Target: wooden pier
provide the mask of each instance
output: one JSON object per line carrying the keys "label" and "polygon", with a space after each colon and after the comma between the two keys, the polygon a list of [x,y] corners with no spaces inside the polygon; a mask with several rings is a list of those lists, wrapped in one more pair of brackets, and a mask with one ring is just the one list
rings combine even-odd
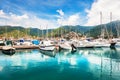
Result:
{"label": "wooden pier", "polygon": [[[39,49],[39,46],[37,45],[14,45],[13,47],[16,49]],[[3,46],[0,46],[0,50],[1,50]]]}

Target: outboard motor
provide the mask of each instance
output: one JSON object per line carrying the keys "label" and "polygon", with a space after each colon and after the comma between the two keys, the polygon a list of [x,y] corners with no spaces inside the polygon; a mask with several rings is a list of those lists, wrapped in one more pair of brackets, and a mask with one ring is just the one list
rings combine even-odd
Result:
{"label": "outboard motor", "polygon": [[115,48],[115,46],[116,42],[111,42],[110,47],[111,48]]}
{"label": "outboard motor", "polygon": [[73,51],[77,49],[74,45],[75,44],[71,44],[72,50]]}

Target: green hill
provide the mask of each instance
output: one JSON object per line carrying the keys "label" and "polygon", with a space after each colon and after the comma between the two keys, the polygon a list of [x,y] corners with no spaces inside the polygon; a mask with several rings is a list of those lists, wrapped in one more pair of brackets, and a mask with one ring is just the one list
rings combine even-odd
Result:
{"label": "green hill", "polygon": [[[26,28],[19,26],[0,26],[0,37],[5,37],[7,33],[7,37],[15,37],[13,38],[24,37],[28,36],[31,37],[38,37],[45,36],[52,37],[50,36],[54,37],[52,36],[57,37],[61,37],[59,36],[64,35],[72,31],[78,33],[83,34],[81,35],[85,35],[89,37],[93,37],[96,38],[102,36],[100,37],[108,38],[113,36],[116,37],[120,37],[120,21],[113,21],[113,22],[105,24],[94,26],[82,26],[78,25],[74,26],[69,25],[58,27],[60,28],[55,29],[41,30],[37,28]],[[49,32],[48,33],[48,34],[45,33]]]}
{"label": "green hill", "polygon": [[108,38],[113,37],[120,37],[120,21],[113,21],[113,22],[105,24],[99,25],[96,26],[85,33],[87,36],[90,36],[95,38],[100,37]]}
{"label": "green hill", "polygon": [[[41,30],[37,28],[26,28],[19,26],[0,26],[0,37],[5,37],[7,34],[7,37],[15,37],[13,38],[22,37],[27,37],[25,36],[33,37],[37,37],[37,36],[41,37],[43,32],[43,35],[45,35],[47,31],[47,30]],[[53,29],[48,29],[48,32],[49,32]]]}
{"label": "green hill", "polygon": [[47,36],[52,36],[50,35],[57,37],[59,36],[60,38],[60,36],[68,33],[72,31],[78,33],[83,34],[93,28],[92,26],[85,26],[75,25],[77,26],[65,25],[67,26],[62,26],[56,29],[52,30],[52,32],[48,33],[49,35]]}

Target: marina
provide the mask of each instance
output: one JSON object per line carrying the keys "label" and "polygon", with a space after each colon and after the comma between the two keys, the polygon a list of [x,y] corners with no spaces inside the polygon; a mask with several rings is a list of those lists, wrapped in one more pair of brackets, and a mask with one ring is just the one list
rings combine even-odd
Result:
{"label": "marina", "polygon": [[0,80],[120,80],[120,11],[119,9],[120,5],[120,0],[113,0],[115,1],[109,0],[1,0],[0,3]]}

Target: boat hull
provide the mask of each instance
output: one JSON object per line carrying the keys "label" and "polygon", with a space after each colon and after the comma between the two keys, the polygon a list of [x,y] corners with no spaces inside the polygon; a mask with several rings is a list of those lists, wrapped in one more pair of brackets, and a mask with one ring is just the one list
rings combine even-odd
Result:
{"label": "boat hull", "polygon": [[55,46],[40,46],[39,49],[45,51],[54,51],[55,50]]}
{"label": "boat hull", "polygon": [[2,54],[3,53],[7,55],[11,55],[15,54],[16,50],[15,52],[15,49],[10,49],[6,50],[2,50]]}
{"label": "boat hull", "polygon": [[61,48],[59,49],[68,50],[72,50],[72,47],[71,46],[67,46],[63,44],[62,43],[59,47]]}

